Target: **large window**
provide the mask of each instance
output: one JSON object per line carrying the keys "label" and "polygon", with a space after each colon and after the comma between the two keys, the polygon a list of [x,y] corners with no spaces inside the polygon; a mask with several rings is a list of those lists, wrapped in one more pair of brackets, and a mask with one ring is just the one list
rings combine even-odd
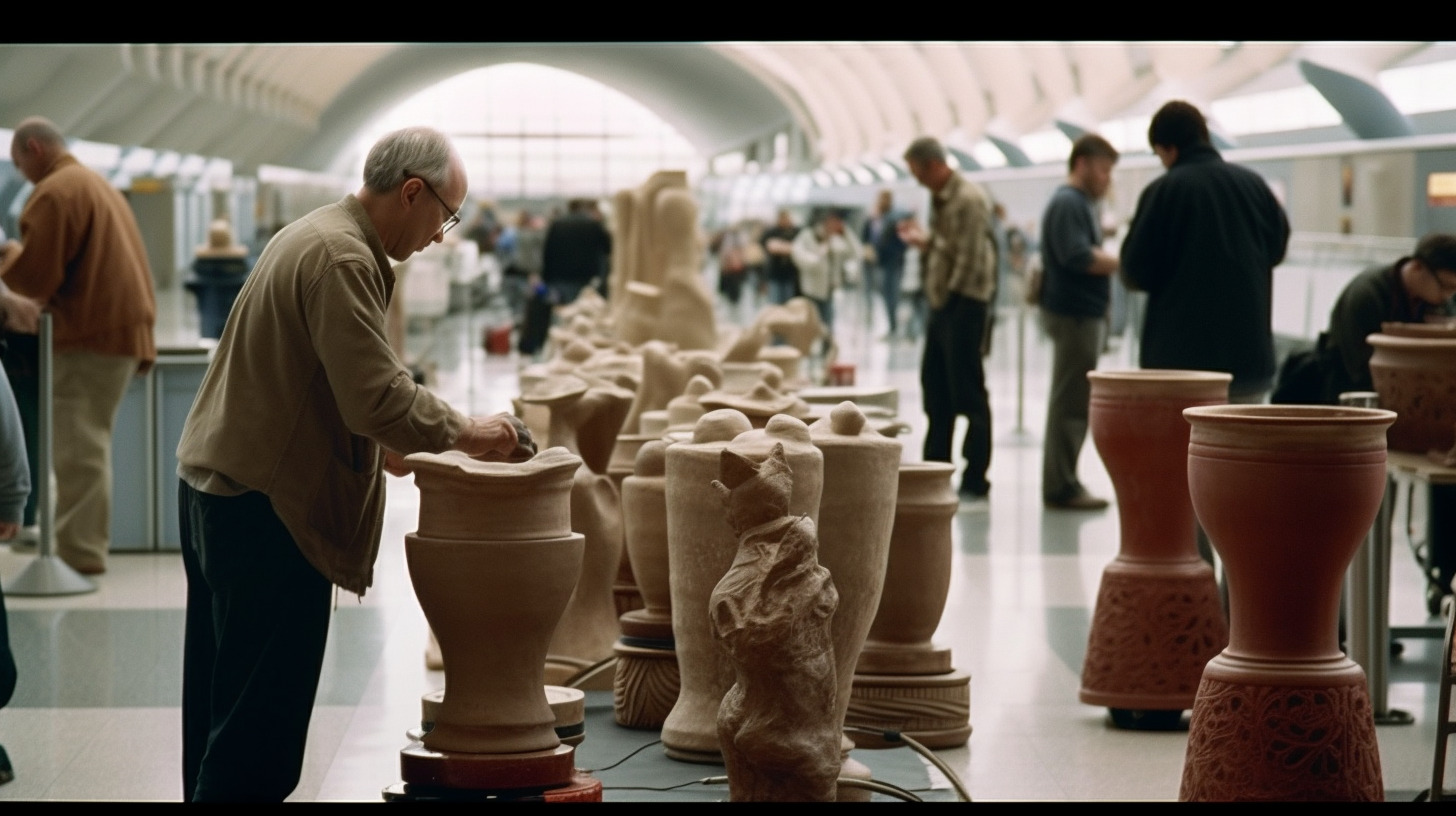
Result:
{"label": "large window", "polygon": [[387,131],[410,125],[429,125],[450,134],[467,165],[472,197],[496,199],[572,197],[609,197],[618,190],[639,186],[654,172],[664,169],[685,169],[693,180],[701,174],[703,163],[691,145],[658,116],[624,94],[588,78],[562,70],[526,63],[510,63],[474,70],[436,84],[395,108],[361,134],[358,175],[368,146]]}

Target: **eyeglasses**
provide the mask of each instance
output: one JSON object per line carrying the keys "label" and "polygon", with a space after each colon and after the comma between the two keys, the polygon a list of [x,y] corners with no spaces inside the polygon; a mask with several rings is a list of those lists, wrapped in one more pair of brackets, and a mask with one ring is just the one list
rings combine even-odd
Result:
{"label": "eyeglasses", "polygon": [[1441,291],[1449,293],[1456,293],[1456,272],[1443,269],[1430,269],[1431,273]]}
{"label": "eyeglasses", "polygon": [[411,178],[420,180],[429,191],[439,202],[445,209],[449,215],[439,230],[442,235],[449,232],[452,228],[460,222],[460,217],[444,200],[423,177],[411,173],[406,169],[404,173],[406,180]]}

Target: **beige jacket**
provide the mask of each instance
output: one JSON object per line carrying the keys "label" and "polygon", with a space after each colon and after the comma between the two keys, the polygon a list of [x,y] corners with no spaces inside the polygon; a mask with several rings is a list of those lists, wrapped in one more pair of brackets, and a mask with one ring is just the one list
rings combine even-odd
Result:
{"label": "beige jacket", "polygon": [[153,331],[156,311],[153,282],[146,251],[134,214],[121,192],[104,178],[69,155],[59,158],[35,186],[19,218],[23,249],[4,273],[4,282],[18,293],[40,301],[53,318],[53,347],[58,352],[80,351],[137,358],[140,371],[145,372],[157,358]]}
{"label": "beige jacket", "polygon": [[954,171],[941,190],[933,194],[929,227],[930,235],[921,258],[923,288],[930,308],[939,309],[945,305],[951,292],[983,302],[991,302],[996,286],[997,246],[992,227],[990,199],[983,189]]}
{"label": "beige jacket", "polygon": [[234,496],[253,489],[266,494],[308,561],[337,586],[362,595],[371,582],[385,508],[381,444],[402,454],[445,451],[454,443],[468,420],[414,381],[386,341],[384,314],[396,280],[381,242],[358,200],[351,194],[338,203],[320,208],[285,228],[267,245],[237,299],[185,425],[177,452],[179,476],[199,491]]}

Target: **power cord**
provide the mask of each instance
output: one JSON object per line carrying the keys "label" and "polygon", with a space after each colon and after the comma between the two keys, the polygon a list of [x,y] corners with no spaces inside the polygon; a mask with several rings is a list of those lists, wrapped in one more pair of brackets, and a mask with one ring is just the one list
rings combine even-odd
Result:
{"label": "power cord", "polygon": [[[843,777],[839,777],[836,781],[841,786],[865,789],[893,796],[905,801],[918,802],[925,801],[914,793],[889,783],[871,780]],[[719,785],[728,784],[730,778],[726,776],[715,776],[702,778],[698,783],[704,785]]]}
{"label": "power cord", "polygon": [[613,655],[602,659],[578,671],[561,684],[568,688],[577,689],[608,669],[616,667],[617,656]]}
{"label": "power cord", "polygon": [[954,788],[961,801],[972,802],[971,796],[960,779],[949,766],[925,746],[902,732],[888,729],[874,729],[857,726],[846,726],[844,731],[876,736],[888,743],[904,743],[934,765],[944,775]]}

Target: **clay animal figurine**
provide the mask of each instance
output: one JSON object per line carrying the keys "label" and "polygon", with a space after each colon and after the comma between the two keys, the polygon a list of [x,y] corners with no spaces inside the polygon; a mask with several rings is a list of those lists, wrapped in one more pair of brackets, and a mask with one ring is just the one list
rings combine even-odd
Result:
{"label": "clay animal figurine", "polygon": [[716,720],[729,780],[730,801],[836,801],[836,783],[841,767],[841,729],[836,717],[837,676],[830,627],[839,597],[828,570],[817,562],[817,528],[809,517],[788,515],[794,479],[780,442],[762,464],[727,449],[721,453],[721,480],[711,483],[722,495],[728,522],[740,541],[735,559],[710,596],[709,611],[715,636],[725,648],[736,672],[736,682],[724,697]]}

